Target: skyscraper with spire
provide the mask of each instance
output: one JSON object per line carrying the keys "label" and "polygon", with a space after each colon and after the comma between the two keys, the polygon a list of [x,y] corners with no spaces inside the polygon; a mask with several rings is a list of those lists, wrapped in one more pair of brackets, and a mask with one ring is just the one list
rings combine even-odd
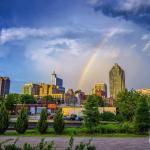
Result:
{"label": "skyscraper with spire", "polygon": [[60,89],[58,90],[65,92],[65,88],[63,86],[63,79],[57,77],[57,75],[54,70],[53,73],[51,75],[51,84],[56,86]]}
{"label": "skyscraper with spire", "polygon": [[123,69],[122,69],[116,62],[110,71],[109,74],[109,79],[110,93],[110,97],[115,98],[116,98],[116,97],[118,94],[120,92],[124,90],[125,90],[125,73]]}

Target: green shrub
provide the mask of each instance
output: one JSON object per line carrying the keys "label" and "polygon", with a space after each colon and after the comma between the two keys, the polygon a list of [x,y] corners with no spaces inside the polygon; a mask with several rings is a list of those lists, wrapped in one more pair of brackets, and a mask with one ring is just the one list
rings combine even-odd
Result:
{"label": "green shrub", "polygon": [[120,128],[120,125],[114,124],[109,124],[105,125],[100,125],[94,128],[96,129],[95,130],[94,129],[95,133],[107,134],[114,133],[118,133]]}
{"label": "green shrub", "polygon": [[96,150],[96,147],[93,145],[91,145],[91,141],[90,139],[88,143],[79,142],[81,143],[78,145],[76,145],[75,150]]}
{"label": "green shrub", "polygon": [[22,149],[18,147],[14,144],[8,144],[10,145],[5,145],[4,148],[4,150],[20,150]]}
{"label": "green shrub", "polygon": [[54,142],[53,141],[48,144],[46,141],[45,143],[43,138],[40,143],[35,147],[35,150],[53,150],[54,148]]}
{"label": "green shrub", "polygon": [[124,123],[120,125],[120,129],[119,132],[122,133],[135,133],[135,132],[134,124],[133,123],[125,122]]}
{"label": "green shrub", "polygon": [[7,111],[4,103],[0,103],[0,134],[3,134],[7,129],[9,125],[9,118],[8,111]]}
{"label": "green shrub", "polygon": [[42,109],[40,116],[40,120],[38,122],[37,127],[38,131],[42,134],[46,133],[46,131],[48,127],[47,117],[47,113],[46,109]]}
{"label": "green shrub", "polygon": [[35,150],[30,144],[26,143],[25,143],[23,147],[23,150]]}
{"label": "green shrub", "polygon": [[15,126],[17,132],[19,133],[23,133],[27,130],[28,126],[28,117],[27,110],[23,107],[18,117],[17,116],[17,120]]}
{"label": "green shrub", "polygon": [[103,112],[105,113],[101,113],[100,116],[100,120],[105,121],[116,121],[116,115],[114,113],[108,112]]}
{"label": "green shrub", "polygon": [[54,122],[53,126],[55,131],[55,133],[60,134],[63,132],[65,126],[64,119],[61,109],[58,109],[55,114],[54,117]]}

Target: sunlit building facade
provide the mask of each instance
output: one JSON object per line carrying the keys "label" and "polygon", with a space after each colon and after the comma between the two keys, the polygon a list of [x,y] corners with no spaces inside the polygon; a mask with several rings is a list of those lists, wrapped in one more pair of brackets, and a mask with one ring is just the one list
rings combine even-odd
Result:
{"label": "sunlit building facade", "polygon": [[97,96],[103,97],[107,97],[107,85],[104,83],[96,83],[93,88],[92,90],[92,94],[96,95]]}
{"label": "sunlit building facade", "polygon": [[27,95],[39,96],[40,86],[37,84],[30,83],[28,84],[24,84],[23,88],[22,89],[22,94],[26,94],[24,95],[28,94]]}

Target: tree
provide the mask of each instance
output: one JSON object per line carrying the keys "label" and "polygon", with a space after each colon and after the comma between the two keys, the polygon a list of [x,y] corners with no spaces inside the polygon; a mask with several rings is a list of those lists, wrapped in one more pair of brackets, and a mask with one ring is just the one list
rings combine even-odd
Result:
{"label": "tree", "polygon": [[9,125],[9,118],[8,111],[7,111],[4,103],[2,103],[4,102],[0,103],[0,134],[3,134],[7,129]]}
{"label": "tree", "polygon": [[44,100],[48,102],[56,102],[56,100],[51,96],[44,96],[43,99]]}
{"label": "tree", "polygon": [[120,118],[123,118],[123,121],[128,121],[132,122],[134,118],[136,109],[139,102],[144,99],[147,101],[149,101],[149,97],[140,93],[139,93],[134,90],[128,91],[129,90],[125,90],[121,92],[120,92],[117,97],[115,103],[115,105],[118,109],[118,116],[119,114]]}
{"label": "tree", "polygon": [[63,114],[61,110],[62,109],[58,109],[55,114],[54,117],[54,122],[53,126],[55,131],[55,133],[60,134],[63,132],[65,125]]}
{"label": "tree", "polygon": [[38,122],[37,127],[40,133],[42,134],[46,133],[47,127],[48,129],[47,115],[47,110],[46,109],[42,109],[40,116],[40,120]]}
{"label": "tree", "polygon": [[102,107],[104,106],[104,101],[102,97],[99,97],[99,106]]}
{"label": "tree", "polygon": [[20,95],[18,94],[8,94],[6,98],[5,99],[5,103],[7,110],[11,111],[11,112],[15,109],[15,105],[20,102]]}
{"label": "tree", "polygon": [[23,107],[18,117],[17,116],[17,120],[15,126],[17,132],[20,133],[24,133],[28,127],[28,117],[27,110]]}
{"label": "tree", "polygon": [[136,110],[135,119],[135,125],[137,132],[141,134],[145,133],[149,130],[150,126],[150,109],[146,100],[144,98],[138,105]]}
{"label": "tree", "polygon": [[37,102],[33,95],[22,95],[21,98],[21,103],[24,104],[36,104]]}
{"label": "tree", "polygon": [[91,133],[93,132],[93,128],[99,124],[100,118],[99,119],[100,115],[98,108],[99,104],[99,99],[98,97],[94,95],[90,95],[87,100],[86,104],[85,104],[83,113],[84,115],[84,123],[86,127],[87,127],[89,132]]}

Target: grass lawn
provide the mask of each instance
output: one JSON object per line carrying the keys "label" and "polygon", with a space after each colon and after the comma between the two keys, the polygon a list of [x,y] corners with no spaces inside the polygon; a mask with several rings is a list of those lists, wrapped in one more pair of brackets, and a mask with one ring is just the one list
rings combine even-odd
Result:
{"label": "grass lawn", "polygon": [[70,137],[72,135],[75,137],[119,137],[117,138],[121,137],[126,138],[135,137],[139,138],[137,137],[146,137],[149,135],[143,135],[123,133],[118,133],[102,134],[99,133],[95,134],[91,134],[87,133],[85,128],[66,128],[62,134],[61,135],[55,134],[54,130],[52,129],[54,128],[50,128],[48,129],[46,134],[41,134],[35,129],[31,130],[27,130],[24,134],[19,134],[15,131],[8,131],[4,133],[6,134],[0,135],[1,136],[31,136],[35,137],[33,136],[46,137]]}

